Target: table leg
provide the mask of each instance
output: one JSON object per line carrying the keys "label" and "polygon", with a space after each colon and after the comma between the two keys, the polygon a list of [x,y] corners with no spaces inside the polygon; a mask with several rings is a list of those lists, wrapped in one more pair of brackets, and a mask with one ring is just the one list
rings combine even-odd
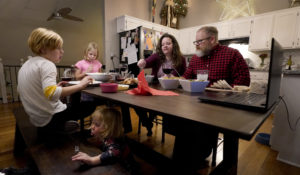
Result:
{"label": "table leg", "polygon": [[238,146],[239,142],[238,141],[238,137],[228,134],[224,134],[223,156],[223,160],[214,170],[210,175],[225,175],[223,174],[230,175],[237,175],[238,156]]}
{"label": "table leg", "polygon": [[132,127],[130,114],[130,110],[128,106],[121,105],[121,110],[122,114],[123,124],[124,132],[127,133],[132,131]]}

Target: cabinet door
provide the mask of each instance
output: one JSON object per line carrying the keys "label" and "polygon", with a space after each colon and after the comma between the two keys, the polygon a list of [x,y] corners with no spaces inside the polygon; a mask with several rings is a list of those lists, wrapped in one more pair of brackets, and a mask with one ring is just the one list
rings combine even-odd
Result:
{"label": "cabinet door", "polygon": [[218,30],[218,38],[219,40],[226,39],[230,38],[230,33],[231,27],[229,22],[225,22],[221,23],[216,24],[216,26],[215,26]]}
{"label": "cabinet door", "polygon": [[231,26],[231,30],[230,34],[231,38],[235,38],[248,37],[250,36],[251,23],[251,19],[248,18],[248,19],[239,20],[235,21],[232,22]]}
{"label": "cabinet door", "polygon": [[198,27],[194,27],[190,29],[189,32],[190,33],[189,38],[190,38],[189,40],[188,47],[189,45],[188,54],[190,55],[194,55],[196,51],[196,47],[193,43],[194,40],[195,42],[196,38],[196,33],[199,28]]}
{"label": "cabinet door", "polygon": [[190,33],[189,31],[191,30],[187,29],[182,29],[181,31],[180,29],[179,40],[179,45],[182,53],[185,55],[189,54],[189,43],[193,41],[190,41]]}
{"label": "cabinet door", "polygon": [[296,37],[294,41],[295,46],[293,47],[298,48],[300,48],[300,30],[299,32],[300,28],[300,11],[297,12],[296,24],[296,28],[295,29],[296,33]]}
{"label": "cabinet door", "polygon": [[280,43],[283,48],[294,48],[295,46],[296,34],[297,20],[299,16],[299,12],[295,11],[291,11],[293,12],[288,12],[280,13],[275,15],[274,28],[273,35],[276,40]]}
{"label": "cabinet door", "polygon": [[143,25],[143,23],[141,21],[130,18],[126,18],[125,21],[125,27],[126,31],[134,29],[140,26],[142,26],[148,28],[150,27],[148,26]]}
{"label": "cabinet door", "polygon": [[121,16],[117,18],[117,33],[119,33],[125,31],[125,16]]}
{"label": "cabinet door", "polygon": [[255,17],[252,21],[251,28],[250,41],[249,50],[251,51],[255,51],[270,50],[271,42],[272,31],[273,23],[273,15],[263,15],[265,16],[261,16]]}

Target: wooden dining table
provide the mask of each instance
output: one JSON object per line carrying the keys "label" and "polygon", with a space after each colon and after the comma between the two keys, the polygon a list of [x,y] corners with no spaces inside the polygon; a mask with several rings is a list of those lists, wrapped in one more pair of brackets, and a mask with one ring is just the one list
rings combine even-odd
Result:
{"label": "wooden dining table", "polygon": [[[131,95],[126,93],[126,91],[119,91],[116,93],[102,93],[100,87],[90,87],[82,91],[82,92],[109,102],[128,106],[129,107],[138,108],[152,112],[162,116],[166,116],[182,120],[191,125],[199,125],[199,127],[208,127],[224,135],[223,155],[223,159],[211,173],[212,174],[230,174],[237,175],[238,155],[238,147],[239,139],[249,140],[254,136],[256,132],[273,110],[274,107],[265,113],[261,113],[226,107],[201,102],[197,99],[200,93],[194,93],[186,92],[181,89],[172,90],[178,94],[178,96],[153,96]],[[162,89],[158,86],[155,86],[156,89]],[[181,132],[179,127],[177,132]],[[175,139],[175,147],[177,143]]]}

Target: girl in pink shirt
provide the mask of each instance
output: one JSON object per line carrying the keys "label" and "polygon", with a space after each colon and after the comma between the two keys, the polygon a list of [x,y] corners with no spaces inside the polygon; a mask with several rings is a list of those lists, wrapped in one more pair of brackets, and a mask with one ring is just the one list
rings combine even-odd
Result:
{"label": "girl in pink shirt", "polygon": [[[90,73],[101,72],[101,70],[102,64],[97,59],[97,58],[99,54],[98,47],[97,43],[93,42],[90,42],[84,52],[84,59],[83,59],[79,61],[75,64],[76,71],[75,72],[75,76],[76,80],[80,80],[86,76],[86,73]],[[94,98],[86,94],[82,94],[81,97],[81,101],[95,101]],[[80,93],[78,97],[78,95],[74,95],[73,94],[72,99],[79,99],[76,101],[80,101]],[[75,101],[77,100],[73,100],[71,101]]]}
{"label": "girl in pink shirt", "polygon": [[88,46],[84,52],[84,59],[79,61],[75,64],[76,71],[75,72],[75,76],[76,80],[80,80],[87,75],[86,74],[86,73],[90,73],[101,72],[101,70],[102,64],[97,59],[97,58],[99,54],[98,47],[97,43],[93,42],[89,42]]}

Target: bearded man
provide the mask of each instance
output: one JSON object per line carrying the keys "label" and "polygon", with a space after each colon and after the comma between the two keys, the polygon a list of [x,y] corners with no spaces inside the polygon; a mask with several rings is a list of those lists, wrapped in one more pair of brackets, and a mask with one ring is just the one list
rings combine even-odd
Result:
{"label": "bearded man", "polygon": [[199,29],[196,34],[196,41],[192,42],[196,45],[196,55],[193,56],[186,71],[183,76],[184,78],[189,79],[195,79],[197,75],[197,70],[208,70],[208,80],[210,81],[210,85],[219,80],[226,80],[232,87],[236,85],[242,85],[249,86],[250,82],[250,76],[248,67],[243,57],[238,50],[225,46],[219,44],[218,39],[218,30],[214,27],[210,26],[206,26]]}

